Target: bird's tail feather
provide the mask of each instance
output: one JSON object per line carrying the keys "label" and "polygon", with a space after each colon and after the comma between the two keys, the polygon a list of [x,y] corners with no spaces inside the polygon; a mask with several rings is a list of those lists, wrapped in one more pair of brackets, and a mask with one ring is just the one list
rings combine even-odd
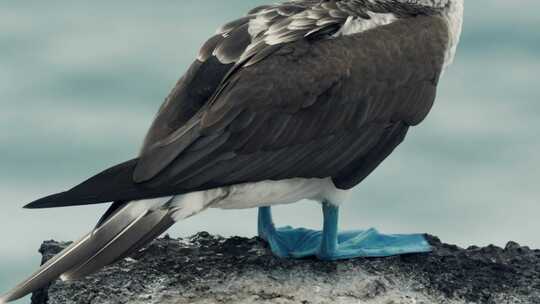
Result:
{"label": "bird's tail feather", "polygon": [[153,239],[148,240],[147,235],[154,235],[153,231],[155,227],[159,227],[159,225],[168,215],[168,210],[151,211],[142,214],[126,227],[114,238],[83,263],[62,274],[61,277],[64,280],[73,280],[80,279],[95,272],[103,267],[112,263],[123,257],[130,252],[131,248],[138,245],[139,241],[145,239],[145,244]]}
{"label": "bird's tail feather", "polygon": [[39,270],[6,294],[0,297],[0,303],[4,303],[21,298],[28,294],[45,286],[60,276],[63,280],[68,280],[81,278],[98,270],[102,267],[112,263],[133,251],[142,247],[166,230],[174,223],[169,210],[165,207],[152,209],[144,206],[145,201],[128,203],[114,213],[98,227],[42,265]]}

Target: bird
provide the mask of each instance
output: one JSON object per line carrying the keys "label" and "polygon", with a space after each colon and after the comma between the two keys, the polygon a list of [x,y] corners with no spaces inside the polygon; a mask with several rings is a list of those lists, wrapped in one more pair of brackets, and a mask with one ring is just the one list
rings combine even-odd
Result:
{"label": "bird", "polygon": [[[462,30],[464,0],[291,0],[284,2],[256,7],[243,16],[222,26],[202,46],[196,58],[165,100],[154,119],[137,157],[103,171],[69,190],[42,198],[24,206],[31,209],[110,203],[109,207],[91,231],[44,264],[35,273],[0,298],[0,304],[16,300],[58,279],[73,280],[83,278],[145,246],[175,223],[211,208],[231,209],[258,208],[258,233],[277,257],[288,258],[313,256],[322,260],[336,260],[429,251],[430,247],[423,235],[384,235],[373,229],[344,232],[338,230],[339,211],[351,190],[372,173],[404,140],[409,130],[424,121],[433,106],[440,78],[454,59]],[[304,199],[316,201],[322,205],[323,226],[321,231],[288,227],[274,227],[271,206],[294,203]]]}

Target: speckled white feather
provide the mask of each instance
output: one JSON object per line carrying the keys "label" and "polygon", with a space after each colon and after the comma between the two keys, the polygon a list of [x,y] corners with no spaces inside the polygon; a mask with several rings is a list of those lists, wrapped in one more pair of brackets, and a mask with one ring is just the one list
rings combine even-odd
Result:
{"label": "speckled white feather", "polygon": [[334,36],[335,37],[351,35],[367,31],[375,28],[381,26],[389,24],[397,20],[396,16],[393,14],[382,14],[378,13],[368,12],[367,14],[372,18],[368,20],[351,16],[350,16],[342,27]]}
{"label": "speckled white feather", "polygon": [[248,31],[251,37],[255,37],[257,36],[268,29],[268,26],[271,21],[271,19],[267,18],[268,17],[264,14],[265,10],[263,10],[262,13],[258,14],[256,18],[250,20],[249,23],[248,27]]}
{"label": "speckled white feather", "polygon": [[450,5],[446,12],[444,16],[448,23],[450,39],[449,40],[449,46],[446,54],[444,68],[446,68],[451,65],[455,57],[460,38],[462,31],[463,18],[464,10],[464,0],[452,0],[449,5]]}

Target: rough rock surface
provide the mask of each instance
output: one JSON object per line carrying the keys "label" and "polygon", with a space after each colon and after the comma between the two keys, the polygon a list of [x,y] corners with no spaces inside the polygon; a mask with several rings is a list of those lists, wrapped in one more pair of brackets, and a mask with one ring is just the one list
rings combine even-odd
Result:
{"label": "rough rock surface", "polygon": [[[221,238],[204,232],[187,239],[172,239],[167,237],[157,240],[143,250],[81,281],[69,282],[57,281],[48,288],[33,294],[32,304],[105,303],[277,303],[281,304],[294,303],[381,303],[385,304],[458,303],[540,303],[540,250],[535,250],[510,242],[504,249],[493,246],[483,248],[473,247],[465,249],[441,243],[436,237],[428,237],[434,248],[434,253],[408,255],[399,257],[363,259],[337,262],[324,262],[313,259],[295,260],[274,258],[259,238]],[[40,248],[44,261],[65,247],[66,243],[47,241]]]}

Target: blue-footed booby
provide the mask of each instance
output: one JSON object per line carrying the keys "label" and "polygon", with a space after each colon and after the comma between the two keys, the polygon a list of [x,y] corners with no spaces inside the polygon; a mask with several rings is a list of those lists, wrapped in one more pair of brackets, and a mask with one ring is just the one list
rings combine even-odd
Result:
{"label": "blue-footed booby", "polygon": [[[314,256],[324,260],[390,255],[429,251],[430,247],[422,235],[383,235],[374,230],[338,232],[338,207],[346,200],[348,191],[367,177],[404,139],[409,129],[423,121],[432,107],[441,74],[454,58],[462,26],[463,0],[295,0],[255,8],[242,17],[224,25],[202,47],[196,59],[163,103],[147,135],[138,157],[103,171],[68,191],[49,196],[28,204],[26,208],[47,208],[113,202],[93,230],[51,259],[25,281],[0,298],[0,302],[8,302],[23,297],[56,279],[71,280],[82,278],[142,247],[161,234],[177,221],[193,216],[209,208],[259,208],[259,236],[268,242],[273,254],[282,257]],[[270,206],[297,202],[303,198],[321,202],[324,218],[322,231],[274,227]]]}

